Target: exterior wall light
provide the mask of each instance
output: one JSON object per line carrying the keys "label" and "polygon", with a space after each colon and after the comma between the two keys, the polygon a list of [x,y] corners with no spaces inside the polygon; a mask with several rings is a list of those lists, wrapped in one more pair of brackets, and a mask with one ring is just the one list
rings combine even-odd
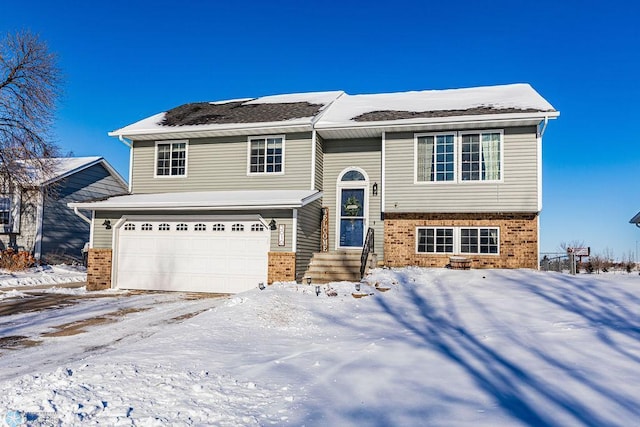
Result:
{"label": "exterior wall light", "polygon": [[378,186],[377,182],[374,182],[373,186],[372,187],[372,194],[375,196],[379,195],[378,194]]}
{"label": "exterior wall light", "polygon": [[102,225],[108,230],[112,228],[111,225],[111,223],[109,219],[106,219],[103,223]]}
{"label": "exterior wall light", "polygon": [[269,224],[270,231],[271,230],[276,230],[277,226],[277,224],[275,220],[276,219],[272,219]]}

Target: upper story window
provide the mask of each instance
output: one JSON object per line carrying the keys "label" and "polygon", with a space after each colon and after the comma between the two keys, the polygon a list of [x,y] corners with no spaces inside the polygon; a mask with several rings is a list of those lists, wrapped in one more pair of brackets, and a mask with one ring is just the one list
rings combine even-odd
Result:
{"label": "upper story window", "polygon": [[415,139],[415,183],[442,182],[450,182],[498,181],[502,179],[502,153],[503,131],[476,131],[474,132],[456,132],[437,134],[416,134]]}
{"label": "upper story window", "polygon": [[421,182],[455,181],[455,134],[436,134],[432,135],[417,136],[416,156],[416,181]]}
{"label": "upper story window", "polygon": [[249,138],[249,159],[248,170],[249,174],[274,173],[284,173],[284,136],[268,136],[266,137],[253,137]]}
{"label": "upper story window", "polygon": [[156,176],[186,176],[187,146],[187,141],[183,140],[182,141],[160,142],[156,143]]}
{"label": "upper story window", "polygon": [[501,146],[502,134],[499,132],[480,132],[476,133],[465,133],[461,135],[461,177],[462,181],[495,181],[501,179]]}

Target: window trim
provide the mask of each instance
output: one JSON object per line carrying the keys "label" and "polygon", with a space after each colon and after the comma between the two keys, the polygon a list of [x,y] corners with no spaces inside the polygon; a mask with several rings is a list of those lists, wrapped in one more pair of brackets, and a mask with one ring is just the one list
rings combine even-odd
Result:
{"label": "window trim", "polygon": [[0,234],[20,234],[21,216],[21,192],[19,191],[0,192],[0,198],[7,199],[9,200],[8,212],[9,218],[9,224],[0,224]]}
{"label": "window trim", "polygon": [[[456,247],[456,227],[450,226],[420,226],[416,227],[415,238],[415,250],[417,254],[440,255],[451,255],[455,253]],[[439,230],[437,229],[452,230],[452,252],[430,252],[426,251],[422,252],[418,250],[419,244],[419,231],[422,230]],[[437,245],[434,240],[434,249],[435,249]],[[434,239],[436,238],[434,233]]]}
{"label": "window trim", "polygon": [[[458,151],[459,158],[457,159],[458,175],[458,183],[463,184],[493,183],[500,183],[504,182],[504,129],[485,129],[483,130],[467,130],[458,132],[458,136],[459,140],[458,144],[460,148]],[[461,147],[463,135],[476,134],[480,134],[480,143],[482,140],[482,134],[488,134],[491,133],[500,133],[500,143],[499,148],[500,152],[500,156],[499,160],[500,164],[500,178],[497,180],[485,180],[481,179],[477,180],[462,180],[462,151]]]}
{"label": "window trim", "polygon": [[[247,153],[246,172],[247,176],[264,176],[285,175],[285,162],[286,139],[284,134],[281,135],[265,135],[249,136],[247,139]],[[252,140],[261,140],[261,139],[265,141],[265,152],[266,150],[266,143],[267,139],[275,139],[280,137],[282,146],[281,159],[281,171],[275,172],[266,172],[266,152],[265,155],[265,172],[251,172],[251,150]]]}
{"label": "window trim", "polygon": [[[415,227],[415,253],[418,255],[441,255],[484,256],[500,256],[501,252],[501,231],[499,226],[439,226],[424,225]],[[461,252],[461,229],[478,229],[476,230],[486,229],[490,230],[493,229],[497,230],[497,236],[498,240],[497,245],[497,253]],[[453,252],[422,252],[418,250],[419,242],[419,229],[453,229]],[[478,250],[481,244],[478,243]]]}
{"label": "window trim", "polygon": [[[504,165],[504,129],[480,129],[476,130],[450,131],[418,133],[414,133],[413,177],[415,185],[447,185],[456,184],[471,185],[491,183],[503,183],[505,170]],[[496,180],[462,180],[462,136],[472,134],[487,134],[490,133],[500,133],[500,155],[499,159],[500,165],[500,179]],[[454,135],[454,179],[451,181],[418,181],[418,138],[426,136],[441,136],[444,135]]]}
{"label": "window trim", "polygon": [[[154,178],[164,179],[187,178],[188,176],[188,169],[189,147],[189,142],[188,138],[183,140],[167,140],[155,141],[154,170]],[[171,146],[174,144],[180,144],[185,143],[185,173],[182,175],[158,175],[158,146],[170,144]],[[171,171],[171,165],[170,167],[170,173]]]}
{"label": "window trim", "polygon": [[[414,184],[422,185],[426,184],[429,185],[437,185],[457,183],[458,179],[458,132],[454,131],[442,132],[418,133],[414,134]],[[454,139],[454,150],[453,154],[454,158],[453,162],[454,164],[454,168],[453,172],[454,176],[453,180],[447,181],[446,180],[442,181],[418,181],[418,142],[419,138],[424,137],[433,136],[435,141],[436,136],[443,136],[445,135],[453,135]],[[434,146],[434,152],[435,150],[435,144]]]}

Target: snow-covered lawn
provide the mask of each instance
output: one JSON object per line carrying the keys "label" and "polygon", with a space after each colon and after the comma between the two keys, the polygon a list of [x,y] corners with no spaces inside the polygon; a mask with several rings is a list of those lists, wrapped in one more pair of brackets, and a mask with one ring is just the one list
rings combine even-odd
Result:
{"label": "snow-covered lawn", "polygon": [[24,271],[15,272],[11,272],[7,270],[0,269],[0,290],[5,290],[24,286],[41,285],[52,285],[86,281],[86,268],[82,266],[62,265],[46,265],[30,268]]}
{"label": "snow-covered lawn", "polygon": [[[571,275],[523,270],[481,270],[461,271],[410,268],[374,271],[361,290],[370,296],[353,298],[354,283],[325,284],[319,297],[307,285],[279,284],[224,299],[165,301],[157,306],[148,294],[116,298],[122,306],[144,305],[148,311],[128,313],[118,322],[92,326],[86,333],[67,337],[40,337],[40,345],[0,352],[0,414],[13,409],[35,422],[50,420],[63,424],[144,425],[223,425],[389,426],[393,425],[474,426],[550,425],[555,426],[636,426],[640,415],[640,275]],[[0,324],[27,325],[20,335],[35,335],[38,323],[51,321],[44,313],[1,317]],[[76,306],[47,311],[49,316],[78,316],[82,310],[95,310],[105,299],[87,299]],[[193,303],[186,313],[209,308],[198,315],[165,321],[167,306],[173,310]]]}

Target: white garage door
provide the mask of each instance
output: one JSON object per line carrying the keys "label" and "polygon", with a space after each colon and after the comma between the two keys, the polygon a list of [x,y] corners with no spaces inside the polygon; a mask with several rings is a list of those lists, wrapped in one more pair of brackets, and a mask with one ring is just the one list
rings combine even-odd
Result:
{"label": "white garage door", "polygon": [[267,282],[268,256],[270,241],[270,231],[258,220],[179,220],[175,221],[138,219],[125,222],[119,230],[116,286],[125,289],[162,290],[205,292],[235,293],[254,288],[261,282]]}

